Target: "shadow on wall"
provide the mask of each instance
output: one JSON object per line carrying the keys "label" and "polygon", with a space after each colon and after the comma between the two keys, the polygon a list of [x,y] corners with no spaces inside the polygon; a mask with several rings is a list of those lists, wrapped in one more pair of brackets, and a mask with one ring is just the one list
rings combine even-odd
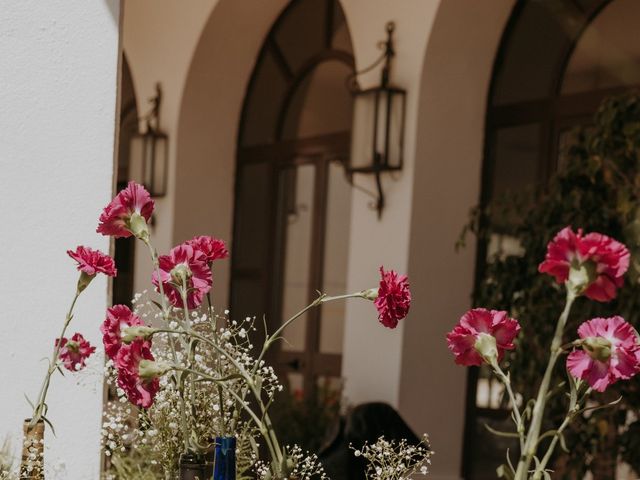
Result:
{"label": "shadow on wall", "polygon": [[117,26],[120,22],[121,2],[118,0],[104,0],[104,2],[109,11],[114,22]]}

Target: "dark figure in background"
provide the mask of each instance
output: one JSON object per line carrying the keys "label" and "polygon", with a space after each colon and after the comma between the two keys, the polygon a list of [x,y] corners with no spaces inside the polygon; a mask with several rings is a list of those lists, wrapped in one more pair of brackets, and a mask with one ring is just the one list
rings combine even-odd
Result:
{"label": "dark figure in background", "polygon": [[363,457],[356,457],[350,446],[360,449],[365,442],[373,445],[381,435],[390,440],[406,439],[409,443],[417,445],[421,441],[401,417],[395,409],[386,403],[367,403],[358,406],[351,410],[336,426],[326,446],[322,448],[319,454],[319,458],[329,478],[333,480],[364,480],[367,462]]}

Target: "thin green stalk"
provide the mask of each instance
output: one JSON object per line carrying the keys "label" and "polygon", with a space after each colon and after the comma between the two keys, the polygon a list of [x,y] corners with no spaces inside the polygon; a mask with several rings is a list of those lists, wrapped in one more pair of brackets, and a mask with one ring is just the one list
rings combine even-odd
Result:
{"label": "thin green stalk", "polygon": [[550,349],[550,358],[540,386],[538,392],[532,414],[532,418],[525,445],[518,463],[515,475],[514,480],[526,480],[533,457],[535,456],[546,404],[547,397],[554,368],[558,358],[562,352],[562,338],[571,308],[576,297],[574,291],[567,286],[567,293],[565,306],[558,320],[555,332]]}
{"label": "thin green stalk", "polygon": [[[189,330],[191,325],[189,317],[188,301],[186,279],[180,289],[180,291],[183,307],[183,313],[185,320],[185,324]],[[188,377],[183,375],[180,382],[179,394],[184,405],[185,400],[184,397],[185,392],[184,392]],[[186,412],[186,408],[182,409],[181,419],[183,426],[183,432],[187,432],[190,433]],[[193,365],[193,360],[191,357],[192,353],[189,348],[186,353],[187,355],[188,369],[190,370]],[[189,392],[191,397],[192,405],[195,397],[195,392],[193,383],[189,382]],[[189,450],[189,438],[185,436],[184,441],[184,451],[186,454]]]}
{"label": "thin green stalk", "polygon": [[511,404],[520,444],[520,449],[524,450],[525,439],[524,434],[524,424],[518,407],[516,402],[516,398],[512,388],[509,375],[505,374],[496,360],[491,365],[495,373],[503,383],[508,394]]}
{"label": "thin green stalk", "polygon": [[[223,393],[222,386],[218,385],[218,399],[220,412],[221,424],[222,431],[221,432],[222,436],[226,436],[226,429],[225,414]],[[208,305],[210,321],[212,322],[212,329],[213,333],[214,341],[217,341],[217,322],[214,315],[214,311],[211,298],[210,291],[206,294]],[[216,369],[219,375],[222,373],[221,368],[220,356],[218,355],[215,360],[216,365]]]}
{"label": "thin green stalk", "polygon": [[544,456],[537,467],[534,473],[534,480],[538,480],[542,478],[542,475],[546,468],[546,467],[552,456],[556,446],[562,434],[572,421],[579,409],[580,404],[586,399],[591,390],[590,387],[580,401],[573,399],[570,403],[568,411],[566,416],[559,428],[555,432],[548,448]]}
{"label": "thin green stalk", "polygon": [[69,309],[66,315],[64,324],[51,358],[47,372],[45,376],[37,399],[29,426],[31,428],[36,425],[38,421],[42,418],[47,395],[50,384],[51,377],[58,367],[58,362],[60,351],[62,347],[62,341],[73,316],[73,311],[78,298],[79,298],[81,291],[78,287],[75,294]]}
{"label": "thin green stalk", "polygon": [[[151,243],[149,239],[143,241],[149,249],[153,265],[157,276],[163,320],[167,328],[170,328],[169,312],[160,271],[158,255],[156,250]],[[182,422],[181,424],[184,441],[185,451],[188,451],[188,446],[189,430],[186,421],[186,408],[183,396],[179,394],[179,404]],[[173,337],[169,335],[169,345],[173,360],[177,365],[177,355]],[[176,372],[173,372],[173,379],[176,386],[178,386],[180,381]]]}

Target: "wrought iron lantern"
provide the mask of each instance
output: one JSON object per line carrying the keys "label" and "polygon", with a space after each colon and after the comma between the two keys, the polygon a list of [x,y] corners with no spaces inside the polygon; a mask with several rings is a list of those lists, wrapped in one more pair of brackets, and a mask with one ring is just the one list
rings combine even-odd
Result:
{"label": "wrought iron lantern", "polygon": [[[354,99],[354,123],[352,133],[351,155],[347,167],[347,172],[351,178],[355,173],[375,175],[377,191],[377,197],[374,206],[380,219],[385,205],[385,199],[381,181],[381,174],[385,172],[400,171],[403,166],[403,147],[406,101],[406,90],[390,84],[391,63],[395,54],[393,42],[394,23],[390,22],[386,24],[387,40],[380,43],[383,53],[373,64],[361,71],[353,74],[351,89]],[[361,89],[357,82],[357,75],[370,71],[382,62],[380,85],[371,88]]]}
{"label": "wrought iron lantern", "polygon": [[152,197],[161,197],[166,195],[167,189],[168,165],[168,136],[160,128],[160,110],[162,98],[162,92],[160,84],[156,84],[156,96],[149,100],[151,108],[147,114],[138,120],[144,122],[144,130],[132,137],[130,144],[130,162],[135,165],[140,173],[140,180]]}

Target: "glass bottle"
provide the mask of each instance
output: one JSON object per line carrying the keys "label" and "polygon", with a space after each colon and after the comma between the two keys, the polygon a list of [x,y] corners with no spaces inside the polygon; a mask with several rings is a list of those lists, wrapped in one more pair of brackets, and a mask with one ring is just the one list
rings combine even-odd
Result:
{"label": "glass bottle", "polygon": [[215,442],[215,455],[213,476],[213,480],[236,480],[236,437],[216,437]]}

